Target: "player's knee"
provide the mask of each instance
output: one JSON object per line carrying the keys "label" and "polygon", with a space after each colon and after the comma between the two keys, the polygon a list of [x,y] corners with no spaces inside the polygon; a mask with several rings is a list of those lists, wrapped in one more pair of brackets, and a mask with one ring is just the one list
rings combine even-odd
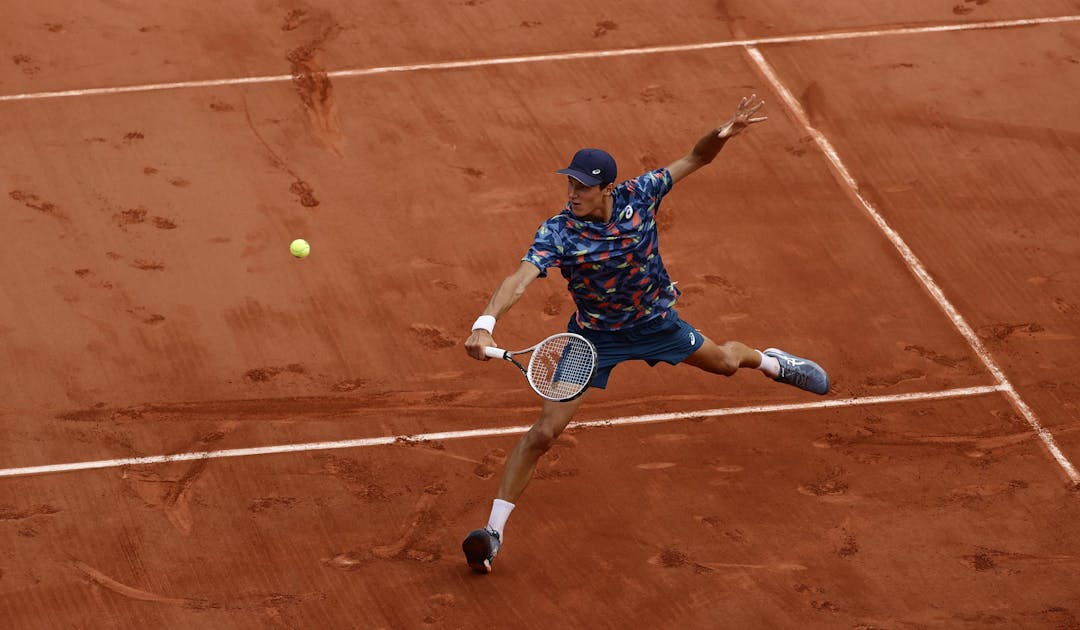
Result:
{"label": "player's knee", "polygon": [[544,425],[535,425],[525,435],[526,444],[529,449],[543,453],[550,449],[557,439],[558,435],[552,428]]}
{"label": "player's knee", "polygon": [[732,376],[740,367],[740,362],[733,344],[729,342],[718,346],[716,355],[716,372],[725,376]]}
{"label": "player's knee", "polygon": [[726,376],[730,376],[736,372],[739,368],[739,362],[733,350],[727,343],[723,345],[717,345],[707,349],[695,364],[704,369],[712,373]]}

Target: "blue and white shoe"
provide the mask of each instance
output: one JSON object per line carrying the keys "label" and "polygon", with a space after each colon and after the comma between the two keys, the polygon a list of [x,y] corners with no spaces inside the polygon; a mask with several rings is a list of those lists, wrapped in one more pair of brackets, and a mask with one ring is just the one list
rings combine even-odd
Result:
{"label": "blue and white shoe", "polygon": [[468,564],[476,573],[485,574],[490,573],[492,569],[492,564],[500,548],[500,536],[495,530],[487,528],[471,531],[461,545]]}
{"label": "blue and white shoe", "polygon": [[779,377],[772,379],[778,382],[785,383],[816,394],[823,395],[827,393],[829,388],[829,379],[827,373],[816,363],[775,348],[770,348],[763,351],[763,354],[778,359],[780,366],[780,372]]}

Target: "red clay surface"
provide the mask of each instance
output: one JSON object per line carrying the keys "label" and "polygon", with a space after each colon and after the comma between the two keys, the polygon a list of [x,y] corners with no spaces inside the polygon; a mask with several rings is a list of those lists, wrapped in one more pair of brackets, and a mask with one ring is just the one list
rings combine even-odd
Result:
{"label": "red clay surface", "polygon": [[[327,79],[319,70],[728,40],[743,37],[1076,14],[1077,2],[946,2],[902,8],[883,2],[823,7],[764,2],[630,3],[587,12],[553,2],[302,6],[115,9],[44,2],[17,8],[0,28],[9,58],[0,60],[0,94],[296,73],[298,81],[0,102],[6,239],[0,296],[0,355],[5,361],[0,468],[293,443],[527,425],[539,407],[513,368],[468,360],[461,346],[469,324],[524,251],[536,226],[563,204],[563,181],[553,174],[581,144],[609,147],[625,176],[671,162],[751,91],[765,96],[770,120],[730,144],[712,166],[677,186],[660,213],[664,257],[684,292],[680,312],[709,336],[806,353],[830,369],[833,399],[931,392],[996,384],[982,361],[830,169],[825,158],[738,48]],[[570,431],[544,460],[508,525],[506,546],[491,577],[472,576],[460,559],[459,540],[485,518],[514,435],[0,478],[0,607],[10,627],[694,627],[1080,627],[1080,494],[1004,394],[990,393],[944,401],[901,402]],[[1071,462],[1080,461],[1075,360],[1080,323],[1079,124],[1072,110],[1080,79],[1080,27],[1074,24],[765,46],[760,50],[838,150],[866,195],[914,250]],[[626,365],[583,408],[579,420],[817,400],[748,372],[725,381],[684,367]],[[572,309],[561,279],[540,280],[498,327],[501,345],[519,348],[562,328]],[[301,235],[313,244],[308,260],[289,257],[288,242]]]}

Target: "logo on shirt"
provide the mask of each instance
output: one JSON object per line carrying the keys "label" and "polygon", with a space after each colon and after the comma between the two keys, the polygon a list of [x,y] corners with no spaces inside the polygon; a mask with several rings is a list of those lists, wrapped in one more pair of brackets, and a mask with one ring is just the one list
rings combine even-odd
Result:
{"label": "logo on shirt", "polygon": [[627,205],[621,214],[621,220],[627,220],[631,218],[633,214],[633,208],[631,205]]}

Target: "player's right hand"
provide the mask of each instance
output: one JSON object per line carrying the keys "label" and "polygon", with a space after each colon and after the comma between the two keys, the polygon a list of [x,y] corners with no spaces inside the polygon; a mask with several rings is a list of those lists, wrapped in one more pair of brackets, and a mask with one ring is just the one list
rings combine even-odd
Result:
{"label": "player's right hand", "polygon": [[485,330],[478,329],[473,331],[465,343],[465,347],[467,352],[472,358],[485,361],[491,357],[486,356],[484,352],[484,348],[489,347],[495,347],[495,343],[492,335]]}

